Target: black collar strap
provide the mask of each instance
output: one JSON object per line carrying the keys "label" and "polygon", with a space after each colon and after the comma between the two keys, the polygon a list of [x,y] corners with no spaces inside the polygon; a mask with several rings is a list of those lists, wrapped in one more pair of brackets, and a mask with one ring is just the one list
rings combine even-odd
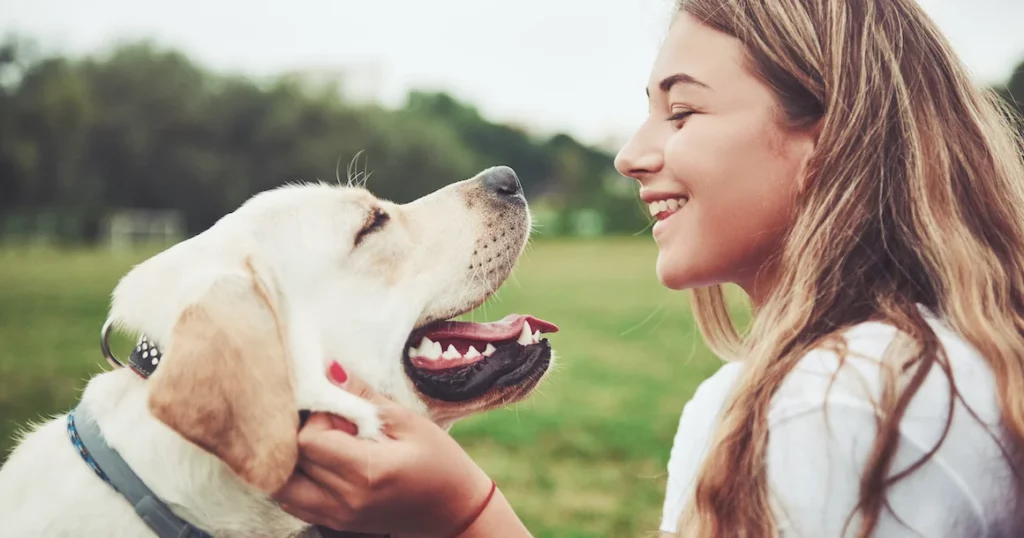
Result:
{"label": "black collar strap", "polygon": [[162,358],[163,354],[159,347],[154,343],[149,341],[147,337],[143,334],[130,356],[128,365],[137,374],[144,378],[148,378],[154,373]]}
{"label": "black collar strap", "polygon": [[122,368],[127,366],[138,375],[144,379],[150,377],[156,369],[163,357],[163,353],[155,343],[150,341],[146,335],[142,335],[137,345],[131,354],[127,365],[115,356],[112,352],[109,345],[110,334],[114,327],[113,319],[108,319],[104,324],[101,330],[100,347],[104,357],[110,365],[116,368]]}

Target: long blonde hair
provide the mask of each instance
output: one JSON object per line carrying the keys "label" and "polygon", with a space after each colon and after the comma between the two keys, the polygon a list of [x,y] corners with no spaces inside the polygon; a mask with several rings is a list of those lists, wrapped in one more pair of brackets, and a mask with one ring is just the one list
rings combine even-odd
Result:
{"label": "long blonde hair", "polygon": [[[914,0],[681,0],[677,8],[715,29],[735,37],[746,47],[750,69],[774,91],[780,103],[780,121],[792,128],[814,126],[820,134],[794,220],[774,265],[779,280],[758,309],[747,333],[741,336],[730,319],[720,285],[693,292],[695,315],[708,344],[721,356],[741,358],[747,366],[730,398],[691,499],[680,516],[680,536],[761,537],[778,535],[768,497],[765,462],[768,433],[766,416],[772,396],[803,354],[843,329],[867,320],[886,320],[906,334],[916,344],[889,369],[879,406],[878,434],[861,481],[859,502],[847,525],[860,513],[858,536],[868,536],[878,523],[888,487],[914,471],[931,453],[909,469],[891,474],[901,416],[928,373],[937,367],[953,382],[942,348],[916,306],[921,304],[939,315],[982,353],[995,375],[1007,443],[1003,453],[1024,448],[1024,160],[1008,111],[993,93],[978,89],[944,37]],[[951,419],[956,398],[951,398],[947,416]]]}

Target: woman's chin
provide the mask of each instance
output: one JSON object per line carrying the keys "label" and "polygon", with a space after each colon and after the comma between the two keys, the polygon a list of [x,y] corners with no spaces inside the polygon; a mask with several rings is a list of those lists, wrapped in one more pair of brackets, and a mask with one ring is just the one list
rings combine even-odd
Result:
{"label": "woman's chin", "polygon": [[667,288],[674,290],[683,290],[691,288],[692,276],[689,268],[678,260],[674,259],[670,252],[660,251],[656,266],[657,275],[661,284]]}
{"label": "woman's chin", "polygon": [[673,253],[662,250],[659,254],[656,266],[657,275],[662,285],[669,289],[679,291],[711,286],[722,283],[722,279],[717,279],[692,263],[692,256],[673,255]]}

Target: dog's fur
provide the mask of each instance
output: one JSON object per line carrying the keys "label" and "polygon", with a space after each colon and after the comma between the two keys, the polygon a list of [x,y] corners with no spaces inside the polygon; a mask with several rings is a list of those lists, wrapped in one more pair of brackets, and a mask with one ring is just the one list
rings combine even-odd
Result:
{"label": "dog's fur", "polygon": [[[312,532],[309,525],[283,512],[268,496],[288,480],[297,462],[298,410],[327,411],[354,421],[363,437],[380,434],[375,406],[331,384],[324,374],[332,359],[394,400],[448,426],[460,417],[524,397],[523,390],[499,389],[463,404],[432,402],[417,392],[404,372],[401,357],[412,329],[463,313],[482,303],[507,277],[529,238],[530,216],[525,202],[511,203],[484,188],[480,174],[403,206],[379,200],[360,187],[318,184],[284,187],[258,194],[208,230],[141,263],[124,276],[114,291],[110,316],[122,330],[144,334],[163,347],[164,358],[153,376],[145,381],[128,369],[109,371],[90,379],[79,404],[89,408],[105,437],[148,486],[180,516],[220,537],[287,537]],[[6,538],[78,537],[137,538],[153,535],[125,501],[86,466],[68,439],[63,416],[49,420],[24,437],[0,472],[0,534]],[[378,228],[370,228],[376,210],[384,210],[390,218]]]}

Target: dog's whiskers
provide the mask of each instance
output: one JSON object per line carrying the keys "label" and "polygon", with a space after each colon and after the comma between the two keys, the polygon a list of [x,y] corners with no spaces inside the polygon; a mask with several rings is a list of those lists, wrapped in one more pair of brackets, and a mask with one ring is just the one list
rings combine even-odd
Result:
{"label": "dog's whiskers", "polygon": [[359,150],[350,162],[347,171],[348,187],[355,187],[364,188],[372,172],[368,171],[368,159],[364,159],[364,167],[362,171],[358,171],[358,159],[364,152],[364,150]]}
{"label": "dog's whiskers", "polygon": [[475,284],[479,284],[480,286],[484,286],[485,282],[482,276],[482,268],[480,264],[478,264],[473,266],[472,272],[470,278],[471,283]]}

